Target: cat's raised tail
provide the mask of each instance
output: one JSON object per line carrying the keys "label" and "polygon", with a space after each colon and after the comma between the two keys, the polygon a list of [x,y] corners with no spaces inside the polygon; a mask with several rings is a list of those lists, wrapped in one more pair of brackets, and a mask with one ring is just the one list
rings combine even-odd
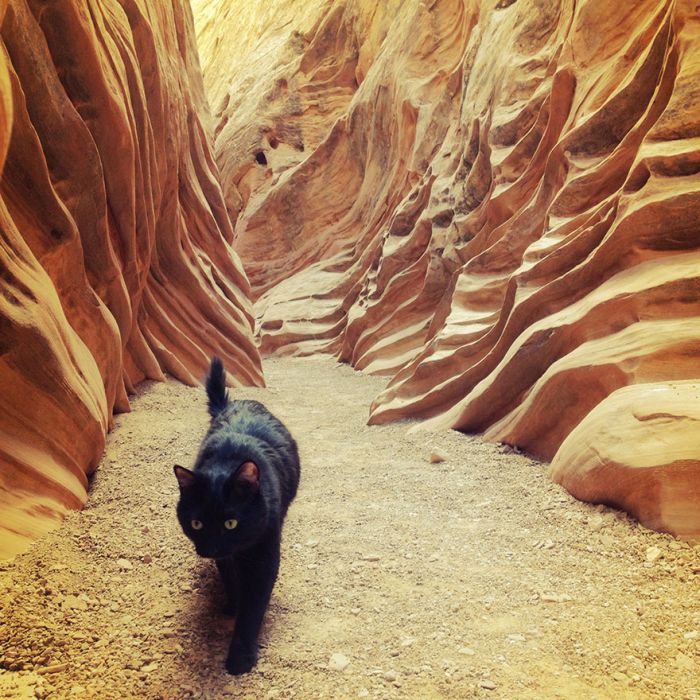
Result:
{"label": "cat's raised tail", "polygon": [[225,370],[222,361],[217,357],[213,357],[210,366],[206,381],[206,390],[208,398],[208,410],[212,418],[216,418],[227,406],[229,402],[229,395],[225,385]]}

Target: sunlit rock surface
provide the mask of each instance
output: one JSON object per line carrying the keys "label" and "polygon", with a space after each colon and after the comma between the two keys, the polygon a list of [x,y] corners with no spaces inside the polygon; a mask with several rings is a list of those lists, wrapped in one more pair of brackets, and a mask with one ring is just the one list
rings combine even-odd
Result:
{"label": "sunlit rock surface", "polygon": [[[371,423],[419,416],[427,427],[479,431],[553,462],[552,476],[581,498],[620,505],[654,528],[700,536],[700,431],[688,381],[700,379],[700,19],[695,2],[664,0],[611,3],[606,0],[459,0],[370,2],[363,0],[276,3],[194,0],[206,86],[215,116],[215,144],[228,210],[236,220],[236,245],[251,279],[264,352],[329,352],[361,369],[387,375],[388,385],[371,406]],[[660,389],[684,397],[668,409],[658,407]]]}
{"label": "sunlit rock surface", "polygon": [[191,385],[201,380],[211,353],[224,356],[233,383],[262,384],[260,361],[253,337],[248,281],[231,246],[233,234],[203,123],[205,102],[189,3],[148,0],[88,3],[68,1],[12,0],[0,3],[2,49],[0,69],[0,557],[20,550],[34,537],[53,526],[67,508],[79,507],[85,501],[87,476],[98,464],[112,411],[128,411],[128,392],[142,379],[162,379],[165,372]]}

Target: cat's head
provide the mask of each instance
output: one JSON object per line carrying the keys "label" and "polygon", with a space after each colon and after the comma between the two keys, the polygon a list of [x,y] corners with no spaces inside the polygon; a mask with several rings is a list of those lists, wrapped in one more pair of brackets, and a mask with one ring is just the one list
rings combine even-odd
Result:
{"label": "cat's head", "polygon": [[246,461],[228,473],[219,471],[213,472],[202,470],[193,471],[177,465],[173,468],[180,488],[180,499],[177,509],[178,519],[185,534],[192,540],[199,556],[213,558],[224,558],[247,548],[256,540],[261,528],[262,511],[259,497],[260,475],[257,465],[251,461]]}

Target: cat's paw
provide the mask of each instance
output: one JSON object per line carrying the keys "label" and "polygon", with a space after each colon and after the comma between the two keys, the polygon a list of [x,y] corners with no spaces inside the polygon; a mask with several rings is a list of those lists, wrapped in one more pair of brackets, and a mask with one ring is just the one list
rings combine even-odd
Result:
{"label": "cat's paw", "polygon": [[238,653],[234,655],[229,654],[225,664],[227,672],[233,675],[240,675],[249,672],[255,665],[257,661],[257,654],[253,652],[247,653]]}

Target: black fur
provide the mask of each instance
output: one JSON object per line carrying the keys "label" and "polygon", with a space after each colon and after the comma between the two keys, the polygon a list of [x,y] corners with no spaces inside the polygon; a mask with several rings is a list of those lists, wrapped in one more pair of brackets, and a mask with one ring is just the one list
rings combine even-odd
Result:
{"label": "black fur", "polygon": [[[300,473],[297,445],[283,424],[257,401],[230,400],[225,387],[225,372],[220,359],[213,358],[206,382],[211,425],[203,441],[192,471],[176,466],[175,471],[180,487],[180,500],[177,507],[177,515],[184,532],[192,540],[199,555],[215,559],[225,587],[228,610],[236,615],[236,625],[225,668],[232,674],[246,673],[255,665],[257,658],[257,638],[279,569],[281,531],[286,512],[297,491]],[[223,523],[236,520],[237,524],[228,530]]]}

